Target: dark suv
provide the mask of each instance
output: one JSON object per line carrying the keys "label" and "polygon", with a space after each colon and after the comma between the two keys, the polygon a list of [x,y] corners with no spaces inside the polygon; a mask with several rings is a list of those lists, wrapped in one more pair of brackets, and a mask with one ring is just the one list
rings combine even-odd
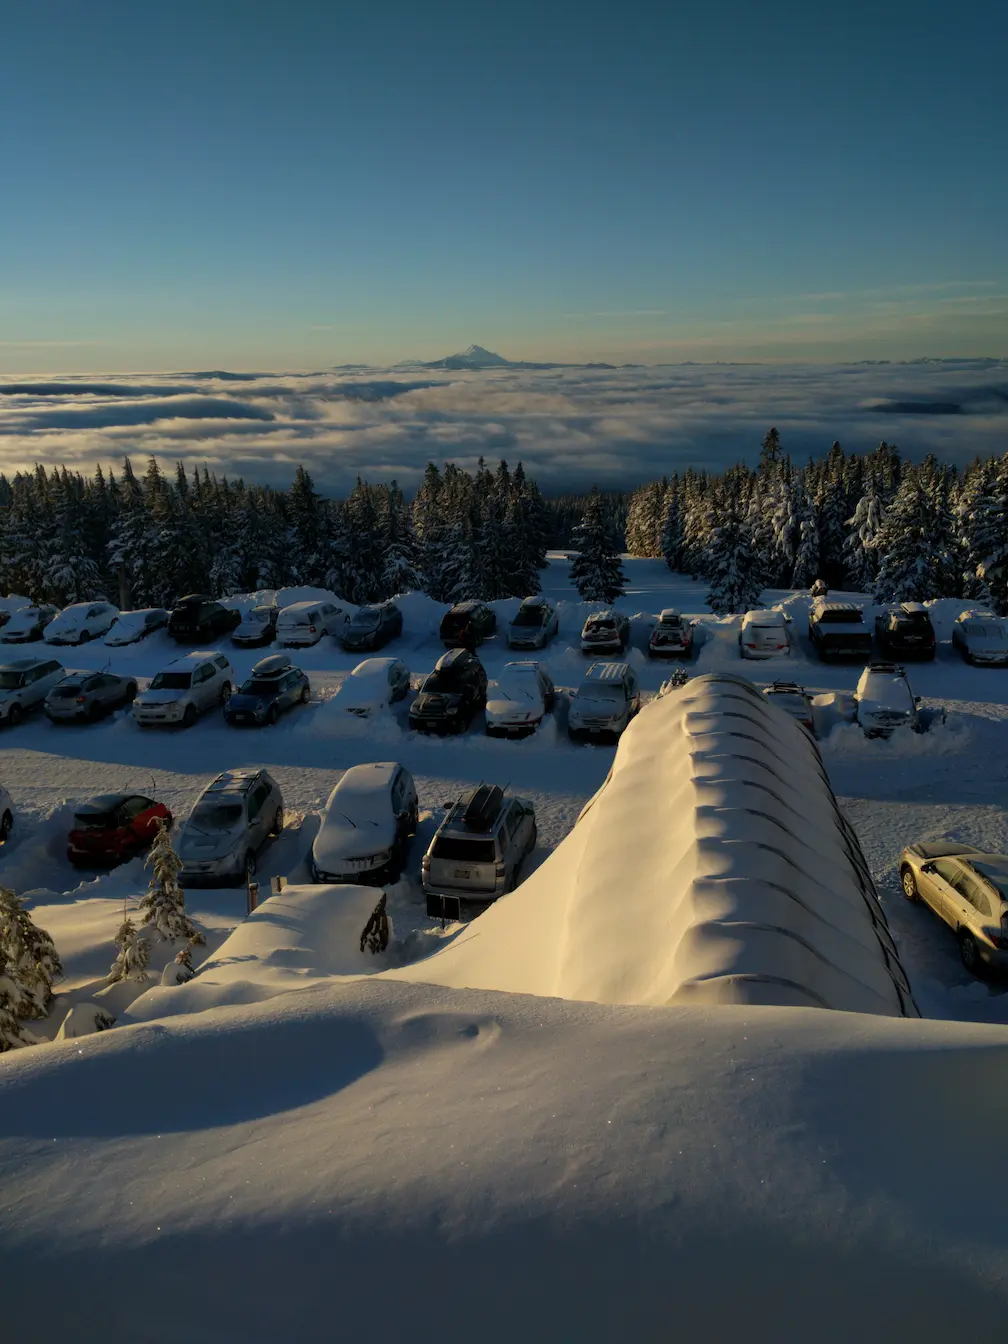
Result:
{"label": "dark suv", "polygon": [[875,636],[880,652],[888,658],[905,658],[915,657],[929,660],[935,658],[936,644],[935,632],[927,610],[919,603],[907,602],[877,616],[875,620]]}
{"label": "dark suv", "polygon": [[872,629],[864,623],[862,607],[853,603],[829,602],[818,598],[812,605],[809,614],[808,633],[821,661],[831,658],[855,658],[866,659],[870,656],[872,647]]}
{"label": "dark suv", "polygon": [[218,636],[231,633],[241,622],[240,612],[225,607],[210,597],[191,593],[179,599],[172,611],[168,623],[168,634],[178,643],[213,642]]}
{"label": "dark suv", "polygon": [[448,611],[441,622],[440,638],[448,648],[462,647],[472,649],[478,646],[487,636],[495,633],[497,620],[495,611],[485,603],[476,601],[467,601],[456,604]]}
{"label": "dark suv", "polygon": [[466,730],[476,712],[485,708],[487,695],[487,676],[479,658],[466,648],[455,648],[444,654],[424,681],[409,711],[409,726],[422,731],[459,732]]}
{"label": "dark suv", "polygon": [[343,647],[352,651],[374,650],[384,647],[389,641],[402,633],[403,623],[402,612],[393,601],[361,606],[339,633],[337,637]]}

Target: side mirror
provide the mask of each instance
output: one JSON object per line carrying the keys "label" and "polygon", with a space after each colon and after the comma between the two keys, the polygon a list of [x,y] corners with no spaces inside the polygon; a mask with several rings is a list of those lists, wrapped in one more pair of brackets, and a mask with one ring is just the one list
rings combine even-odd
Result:
{"label": "side mirror", "polygon": [[936,868],[934,862],[926,862],[922,867],[921,871],[926,874],[931,874],[935,872]]}

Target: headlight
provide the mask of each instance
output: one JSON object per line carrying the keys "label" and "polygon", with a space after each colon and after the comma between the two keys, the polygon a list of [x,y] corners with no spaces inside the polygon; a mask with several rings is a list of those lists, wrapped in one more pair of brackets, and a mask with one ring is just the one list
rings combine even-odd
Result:
{"label": "headlight", "polygon": [[450,706],[446,708],[446,714],[453,715],[458,713],[458,708],[454,706]]}

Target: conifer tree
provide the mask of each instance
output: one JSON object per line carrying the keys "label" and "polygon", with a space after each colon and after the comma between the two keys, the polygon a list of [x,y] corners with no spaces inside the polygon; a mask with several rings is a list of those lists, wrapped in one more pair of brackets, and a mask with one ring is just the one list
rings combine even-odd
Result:
{"label": "conifer tree", "polygon": [[762,587],[759,569],[746,519],[741,515],[738,500],[730,495],[720,509],[721,521],[714,529],[710,546],[709,563],[710,588],[705,599],[715,615],[742,613],[758,605]]}
{"label": "conifer tree", "polygon": [[604,516],[600,494],[597,485],[588,499],[583,517],[574,539],[579,551],[571,566],[570,576],[583,601],[610,603],[625,592],[625,575],[608,526]]}
{"label": "conifer tree", "polygon": [[162,938],[171,941],[180,938],[202,941],[202,935],[185,911],[184,893],[178,879],[182,868],[182,862],[172,846],[169,827],[166,821],[161,820],[145,863],[151,870],[148,891],[140,901],[141,926],[153,925]]}
{"label": "conifer tree", "polygon": [[117,956],[110,969],[108,977],[109,984],[130,979],[144,983],[148,978],[147,967],[149,963],[150,946],[147,940],[140,936],[131,918],[125,917],[115,936],[114,945],[117,950]]}
{"label": "conifer tree", "polygon": [[44,1018],[49,1011],[53,998],[53,982],[62,975],[62,965],[50,935],[36,926],[22,903],[10,889],[0,886],[0,956],[8,983],[6,991],[8,1006],[20,1020]]}
{"label": "conifer tree", "polygon": [[20,987],[10,973],[2,951],[0,949],[0,1053],[37,1043],[36,1038],[24,1025],[24,1017],[20,1010],[23,1002],[23,995]]}

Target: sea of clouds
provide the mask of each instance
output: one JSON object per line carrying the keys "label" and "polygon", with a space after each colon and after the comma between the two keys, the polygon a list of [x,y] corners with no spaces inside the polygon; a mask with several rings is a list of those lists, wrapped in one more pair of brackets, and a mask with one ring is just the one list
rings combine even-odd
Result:
{"label": "sea of clouds", "polygon": [[0,467],[8,476],[39,463],[91,473],[98,462],[117,469],[126,454],[140,470],[152,454],[170,471],[178,460],[235,478],[286,486],[299,462],[307,467],[324,493],[344,494],[359,476],[374,481],[397,479],[408,493],[415,487],[428,461],[452,461],[472,470],[479,459],[521,461],[548,495],[593,484],[622,489],[690,465],[717,470],[740,459],[755,464],[764,430],[773,423],[796,463],[824,453],[837,438],[847,451],[869,451],[885,438],[914,460],[931,452],[955,464],[1008,451],[1008,361],[966,360],[901,364],[811,365],[704,365],[451,372],[423,368],[361,369],[292,374],[238,374],[219,371],[156,375],[0,378]]}

